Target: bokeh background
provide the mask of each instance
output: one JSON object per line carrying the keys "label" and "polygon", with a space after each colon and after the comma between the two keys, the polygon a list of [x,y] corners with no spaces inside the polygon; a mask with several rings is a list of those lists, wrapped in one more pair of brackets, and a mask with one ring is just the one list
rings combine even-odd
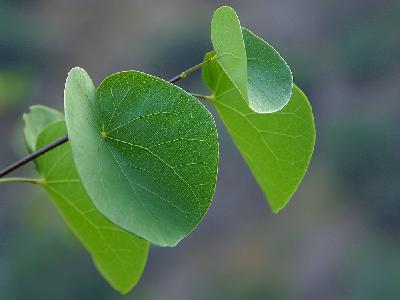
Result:
{"label": "bokeh background", "polygon": [[[221,156],[218,187],[210,211],[196,231],[173,249],[152,248],[144,275],[135,289],[124,298],[112,290],[96,271],[91,259],[61,219],[46,193],[36,186],[4,184],[0,186],[0,299],[150,299],[297,299],[400,299],[400,17],[400,1],[346,0],[201,1],[196,0],[149,1],[8,0],[0,3],[0,166],[4,166],[26,154],[23,141],[21,115],[33,104],[45,104],[62,109],[64,83],[68,70],[75,66],[84,66],[97,84],[107,75],[120,70],[138,69],[167,79],[201,60],[205,51],[210,50],[209,25],[213,10],[222,4],[229,4],[237,10],[243,24],[274,45],[291,66],[296,83],[308,94],[315,113],[317,133],[316,149],[308,173],[287,208],[277,215],[272,214],[250,173],[220,122]],[[181,84],[193,92],[206,92],[198,73]],[[18,172],[23,175],[34,175],[30,165]]]}

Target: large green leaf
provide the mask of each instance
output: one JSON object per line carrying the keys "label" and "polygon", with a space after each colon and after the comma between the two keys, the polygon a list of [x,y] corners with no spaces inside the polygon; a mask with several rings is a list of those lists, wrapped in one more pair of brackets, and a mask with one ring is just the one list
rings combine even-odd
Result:
{"label": "large green leaf", "polygon": [[213,118],[201,103],[178,87],[152,76],[136,71],[129,71],[114,74],[104,80],[96,91],[89,76],[83,69],[75,68],[68,75],[65,90],[65,105],[67,126],[75,163],[84,186],[90,197],[98,209],[113,222],[155,244],[163,246],[173,246],[193,230],[207,211],[214,193],[216,181],[218,157],[218,144],[216,128]]}
{"label": "large green leaf", "polygon": [[238,17],[233,9],[227,6],[222,6],[214,12],[211,23],[211,38],[218,62],[246,101],[247,101],[248,97],[247,66],[246,52],[242,34],[242,29]]}
{"label": "large green leaf", "polygon": [[[73,163],[70,145],[68,143],[58,147],[35,160],[37,168],[44,181],[43,187],[47,190],[57,207],[66,222],[91,255],[99,271],[114,288],[122,293],[128,292],[138,281],[143,271],[146,261],[149,246],[148,242],[128,232],[113,224],[96,209],[83,188]],[[45,146],[66,133],[65,121],[61,120],[51,123],[35,136],[29,135],[25,137],[37,139],[36,149]],[[25,119],[28,132],[31,126],[35,127],[40,121],[37,117],[52,113],[49,108],[40,112],[35,109]],[[48,113],[41,114],[45,111]]]}
{"label": "large green leaf", "polygon": [[293,80],[290,68],[275,49],[259,37],[247,29],[240,27],[239,19],[232,8],[225,6],[216,10],[213,17],[211,25],[211,37],[217,60],[224,72],[230,79],[244,100],[253,111],[260,113],[270,113],[278,111],[284,107],[288,102],[291,96]]}
{"label": "large green leaf", "polygon": [[[250,109],[229,78],[216,62],[212,62],[203,67],[203,79],[213,94],[213,102],[220,116],[264,193],[273,211],[277,212],[285,206],[297,188],[307,169],[312,154],[315,141],[315,131],[312,110],[307,99],[300,89],[294,86],[290,101],[281,111],[269,114],[256,113]],[[206,55],[205,60],[215,55],[211,52]]]}
{"label": "large green leaf", "polygon": [[25,123],[24,132],[27,147],[30,153],[35,149],[36,145],[37,138],[44,128],[51,123],[60,120],[64,120],[64,115],[60,112],[51,108],[45,106],[39,105],[35,105],[30,107],[30,112],[23,114],[23,119]]}

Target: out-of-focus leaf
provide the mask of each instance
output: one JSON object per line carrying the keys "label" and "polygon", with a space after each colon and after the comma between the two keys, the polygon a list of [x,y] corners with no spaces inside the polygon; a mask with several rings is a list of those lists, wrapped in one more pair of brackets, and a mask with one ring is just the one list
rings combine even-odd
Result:
{"label": "out-of-focus leaf", "polygon": [[34,89],[35,81],[31,73],[24,70],[18,70],[18,67],[17,70],[10,70],[6,69],[0,70],[0,110],[6,107],[16,103],[23,100],[31,94]]}
{"label": "out-of-focus leaf", "polygon": [[33,152],[36,147],[37,138],[44,128],[55,121],[64,120],[64,115],[60,112],[49,107],[41,105],[35,105],[30,107],[30,112],[23,114],[23,119],[25,123],[24,132],[26,142],[29,152]]}

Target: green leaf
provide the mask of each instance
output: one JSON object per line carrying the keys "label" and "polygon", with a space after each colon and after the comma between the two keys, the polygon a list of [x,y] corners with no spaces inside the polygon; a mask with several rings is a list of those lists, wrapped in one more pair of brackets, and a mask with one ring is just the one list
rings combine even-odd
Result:
{"label": "green leaf", "polygon": [[35,105],[30,107],[30,112],[23,114],[23,119],[25,123],[24,132],[27,147],[29,152],[33,152],[35,148],[37,138],[40,132],[48,125],[53,122],[64,119],[64,115],[60,112],[51,108],[45,106],[39,105]]}
{"label": "green leaf", "polygon": [[[143,271],[146,262],[149,246],[148,242],[128,232],[113,224],[96,209],[83,188],[73,163],[70,145],[66,143],[50,151],[36,159],[37,168],[44,181],[43,187],[47,190],[64,219],[74,233],[91,255],[96,266],[100,272],[111,285],[115,289],[122,293],[128,292],[138,281]],[[37,137],[37,149],[49,144],[66,133],[65,120],[50,123]],[[42,114],[35,109],[27,118],[26,128],[34,127],[40,122],[37,117],[41,115],[45,117],[46,113]],[[49,108],[47,114],[53,113]]]}
{"label": "green leaf", "polygon": [[284,60],[275,49],[249,30],[242,27],[247,56],[248,78],[248,89],[249,103],[252,110],[261,113],[272,113],[280,110],[289,102],[292,91],[293,80],[291,70]]}
{"label": "green leaf", "polygon": [[242,31],[238,17],[233,9],[227,6],[222,6],[215,11],[211,22],[211,38],[218,62],[232,82],[237,88],[239,92],[246,101],[248,100],[247,64],[245,45],[243,40]]}
{"label": "green leaf", "polygon": [[278,111],[284,107],[288,102],[291,96],[293,80],[290,68],[275,49],[259,37],[247,29],[240,27],[239,19],[232,8],[224,6],[216,10],[213,17],[211,25],[211,37],[217,60],[224,71],[243,98],[253,111],[260,113],[270,113]]}
{"label": "green leaf", "polygon": [[[206,65],[203,69],[203,77],[206,84],[213,93],[213,102],[217,111],[265,195],[273,211],[277,212],[285,206],[299,185],[307,169],[313,151],[315,140],[315,132],[313,116],[311,108],[306,96],[294,85],[290,101],[281,111],[269,114],[256,113],[250,109],[229,78],[215,61]],[[215,55],[211,52],[206,55],[205,60]]]}
{"label": "green leaf", "polygon": [[155,244],[163,246],[174,246],[195,228],[207,211],[214,193],[216,181],[218,157],[218,144],[216,128],[213,118],[201,103],[181,89],[158,78],[136,71],[129,71],[114,74],[104,80],[96,91],[89,76],[83,69],[75,68],[69,72],[64,95],[67,125],[75,163],[84,186],[90,197],[98,209],[113,222]]}

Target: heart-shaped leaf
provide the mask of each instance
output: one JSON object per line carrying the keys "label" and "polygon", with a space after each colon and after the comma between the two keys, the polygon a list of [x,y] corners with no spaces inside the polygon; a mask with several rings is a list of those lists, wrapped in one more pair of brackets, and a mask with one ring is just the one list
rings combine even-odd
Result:
{"label": "heart-shaped leaf", "polygon": [[[43,181],[42,186],[47,190],[64,219],[74,233],[91,255],[99,271],[114,288],[122,293],[128,292],[138,281],[143,271],[146,261],[149,246],[148,242],[128,232],[113,224],[97,210],[87,195],[81,183],[73,163],[70,145],[68,143],[57,147],[36,159],[35,163]],[[26,140],[38,140],[31,152],[52,142],[66,133],[65,123],[60,112],[43,106],[32,108],[30,113],[24,116]],[[53,119],[56,114],[58,121]],[[41,128],[40,132],[33,129]]]}
{"label": "heart-shaped leaf", "polygon": [[[294,85],[290,101],[281,111],[269,114],[256,113],[250,109],[229,78],[215,61],[206,65],[203,69],[203,79],[213,94],[213,102],[217,111],[265,195],[273,211],[277,212],[285,206],[297,188],[303,177],[309,164],[315,143],[315,132],[313,116],[310,104],[301,90]],[[209,59],[215,53],[207,53],[205,60]]]}
{"label": "heart-shaped leaf", "polygon": [[136,71],[123,72],[112,75],[104,80],[96,91],[89,76],[83,69],[75,68],[68,75],[64,94],[67,126],[75,163],[82,182],[88,194],[98,209],[113,222],[155,244],[163,246],[174,246],[195,228],[207,211],[214,193],[216,181],[218,157],[218,142],[215,124],[211,115],[198,100],[177,87],[158,78]]}
{"label": "heart-shaped leaf", "polygon": [[246,29],[240,27],[239,19],[232,8],[224,6],[216,10],[213,17],[211,25],[211,37],[213,44],[216,59],[244,100],[253,111],[260,113],[270,113],[278,111],[284,107],[288,102],[291,96],[293,80],[290,68],[276,50],[262,39]]}

